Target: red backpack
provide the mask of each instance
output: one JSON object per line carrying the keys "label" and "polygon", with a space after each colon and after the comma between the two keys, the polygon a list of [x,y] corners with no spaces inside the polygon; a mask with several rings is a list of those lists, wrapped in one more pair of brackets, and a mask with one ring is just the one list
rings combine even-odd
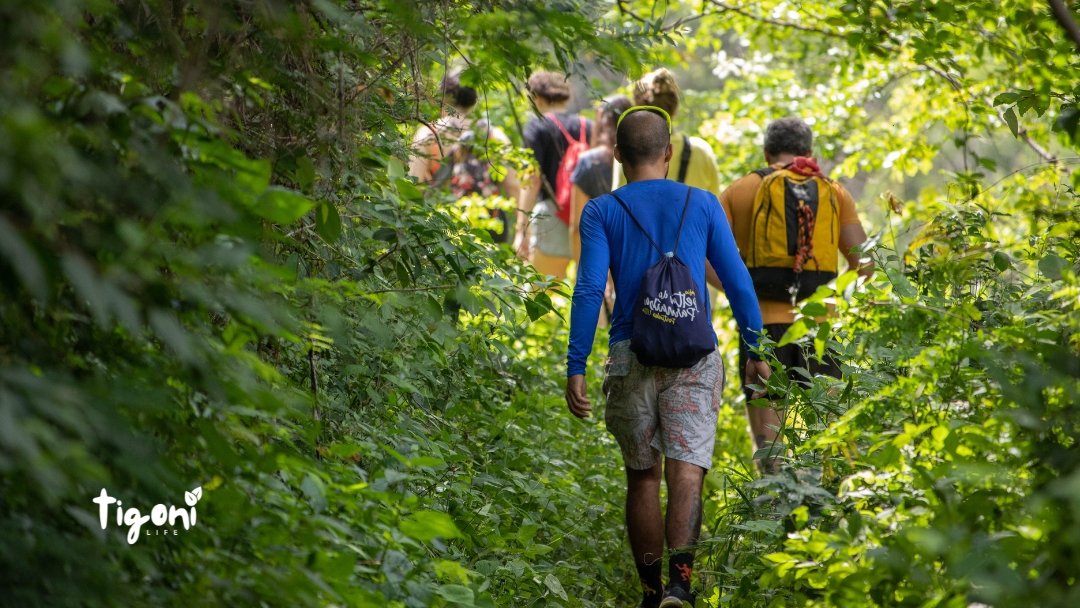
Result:
{"label": "red backpack", "polygon": [[575,140],[553,113],[546,115],[559,129],[567,142],[568,146],[562,158],[556,175],[555,192],[555,201],[557,205],[556,218],[569,225],[572,189],[571,177],[581,155],[589,149],[587,137],[586,121],[584,117],[579,116],[579,139]]}

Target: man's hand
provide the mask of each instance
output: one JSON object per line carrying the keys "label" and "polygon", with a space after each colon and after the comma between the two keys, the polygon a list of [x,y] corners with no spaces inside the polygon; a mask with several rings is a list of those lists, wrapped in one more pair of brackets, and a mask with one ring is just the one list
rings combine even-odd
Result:
{"label": "man's hand", "polygon": [[[770,366],[765,361],[758,361],[750,359],[746,363],[744,382],[746,386],[756,384],[764,386],[772,373]],[[766,391],[755,391],[752,395],[752,399],[756,399],[766,395]]]}
{"label": "man's hand", "polygon": [[569,377],[567,380],[565,396],[569,410],[574,415],[580,418],[585,418],[591,415],[591,404],[587,396],[586,384],[584,375],[578,374]]}

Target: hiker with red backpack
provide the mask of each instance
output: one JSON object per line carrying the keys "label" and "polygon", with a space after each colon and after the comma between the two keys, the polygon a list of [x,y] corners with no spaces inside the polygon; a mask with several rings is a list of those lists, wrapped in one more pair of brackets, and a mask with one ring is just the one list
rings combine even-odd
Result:
{"label": "hiker with red backpack", "polygon": [[571,179],[578,158],[588,150],[592,127],[591,121],[568,110],[571,94],[567,77],[560,73],[539,70],[530,75],[527,86],[532,101],[541,115],[531,118],[523,130],[524,145],[532,151],[538,166],[538,174],[523,180],[520,196],[514,246],[520,256],[530,261],[539,272],[561,279],[565,277],[570,258],[569,227],[572,186]]}
{"label": "hiker with red backpack", "polygon": [[[634,106],[617,119],[615,157],[622,163],[628,185],[587,202],[580,218],[581,254],[572,304],[567,369],[566,399],[570,413],[583,419],[591,415],[585,375],[609,269],[614,281],[616,294],[603,387],[606,399],[605,424],[620,445],[627,478],[626,521],[630,545],[642,585],[642,608],[674,608],[693,603],[693,548],[700,533],[704,474],[711,465],[724,377],[723,359],[717,351],[717,338],[711,323],[711,308],[705,286],[706,259],[717,270],[747,348],[756,347],[761,324],[756,295],[715,194],[665,179],[672,156],[670,116],[656,106]],[[763,384],[772,371],[755,353],[738,375],[746,384]],[[659,491],[662,477],[668,486],[666,521],[661,516]],[[665,543],[669,554],[667,588],[661,584]]]}
{"label": "hiker with red backpack", "polygon": [[[720,198],[740,252],[753,280],[766,333],[777,343],[795,320],[795,304],[837,276],[839,255],[845,256],[849,267],[866,276],[873,273],[872,265],[861,261],[857,249],[867,239],[851,195],[843,186],[825,176],[812,156],[812,131],[804,121],[790,116],[773,122],[766,127],[764,146],[766,166],[737,180],[721,194]],[[842,374],[837,361],[827,353],[821,359],[806,356],[799,344],[789,344],[774,349],[774,356],[784,365],[792,382],[805,380],[794,368],[838,378]],[[756,407],[749,404],[753,396],[747,391],[747,410],[755,452],[772,446],[783,421],[776,407]],[[777,455],[760,461],[759,465],[766,473],[775,469]],[[740,348],[740,362],[745,362],[749,354],[746,348]]]}
{"label": "hiker with red backpack", "polygon": [[615,124],[619,116],[634,104],[625,95],[613,95],[601,101],[598,107],[593,135],[593,148],[580,156],[571,178],[572,185],[571,210],[569,221],[572,258],[576,261],[580,255],[580,236],[578,227],[581,214],[588,201],[612,191],[613,150],[615,143]]}

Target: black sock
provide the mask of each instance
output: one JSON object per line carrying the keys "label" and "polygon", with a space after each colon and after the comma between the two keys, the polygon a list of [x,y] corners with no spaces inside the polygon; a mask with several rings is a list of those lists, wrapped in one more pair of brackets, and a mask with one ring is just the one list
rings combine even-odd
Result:
{"label": "black sock", "polygon": [[669,584],[674,585],[678,585],[687,591],[690,590],[693,566],[693,553],[689,552],[673,553],[669,559]]}
{"label": "black sock", "polygon": [[662,559],[657,559],[651,563],[636,563],[636,566],[643,593],[643,598],[647,601],[656,599],[657,600],[661,597],[663,588],[661,576],[662,564]]}

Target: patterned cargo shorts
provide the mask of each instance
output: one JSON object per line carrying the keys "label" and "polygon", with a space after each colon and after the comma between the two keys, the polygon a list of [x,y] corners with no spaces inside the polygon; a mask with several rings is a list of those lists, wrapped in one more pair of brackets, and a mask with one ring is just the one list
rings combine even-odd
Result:
{"label": "patterned cargo shorts", "polygon": [[649,469],[657,463],[659,454],[709,469],[711,465],[720,402],[725,376],[723,362],[718,351],[709,354],[691,368],[675,369],[642,366],[630,349],[630,342],[626,340],[611,345],[605,368],[603,391],[606,397],[605,421],[607,428],[619,443],[626,467],[637,470]]}

